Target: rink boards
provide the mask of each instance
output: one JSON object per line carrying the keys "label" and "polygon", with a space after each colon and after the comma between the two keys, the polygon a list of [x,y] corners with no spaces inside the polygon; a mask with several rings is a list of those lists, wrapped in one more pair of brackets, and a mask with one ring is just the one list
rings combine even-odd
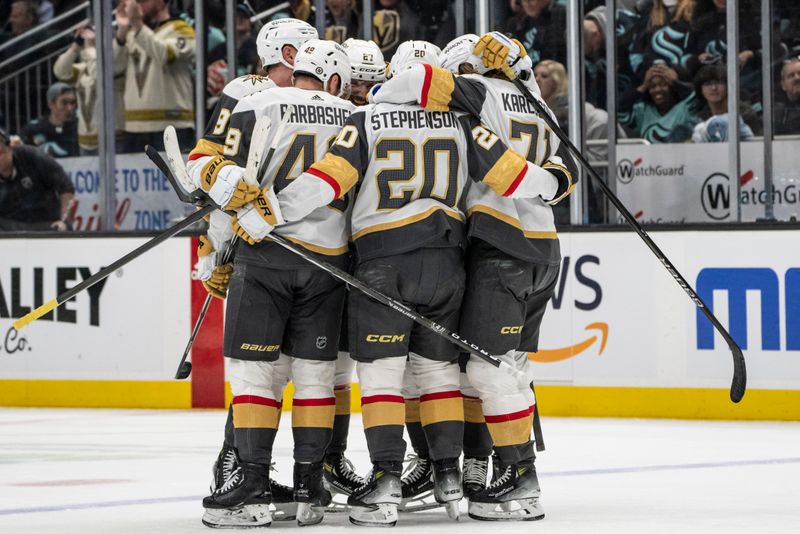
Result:
{"label": "rink boards", "polygon": [[[738,406],[727,400],[733,364],[726,345],[650,251],[631,232],[578,232],[561,234],[562,272],[542,328],[539,352],[530,355],[537,370],[537,395],[542,412],[549,415],[800,420],[800,259],[796,252],[800,230],[740,231],[704,231],[652,232],[653,238],[742,346],[748,365],[748,393]],[[12,319],[65,290],[145,241],[141,238],[0,239],[0,405],[182,408],[223,406],[227,399],[221,353],[222,304],[215,300],[193,351],[193,380],[181,382],[171,379],[205,294],[199,283],[190,279],[195,240],[177,237],[126,266],[106,281],[18,333],[11,328]],[[359,410],[356,384],[352,408]]]}

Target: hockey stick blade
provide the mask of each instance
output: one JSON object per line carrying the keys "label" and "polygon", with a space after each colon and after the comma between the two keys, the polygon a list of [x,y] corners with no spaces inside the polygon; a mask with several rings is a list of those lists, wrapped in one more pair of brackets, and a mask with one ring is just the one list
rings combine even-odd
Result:
{"label": "hockey stick blade", "polygon": [[148,157],[166,177],[179,199],[184,203],[195,204],[202,200],[202,197],[198,195],[196,191],[191,193],[184,189],[181,183],[177,180],[168,163],[154,147],[146,144],[145,152]]}
{"label": "hockey stick blade", "polygon": [[737,404],[743,397],[746,390],[746,363],[741,349],[732,337],[672,263],[635,219],[630,212],[597,173],[583,155],[571,141],[519,78],[514,78],[513,83],[523,95],[534,107],[549,127],[577,160],[629,225],[639,236],[694,303],[700,309],[724,339],[730,348],[733,360],[733,376],[730,389],[730,399]]}
{"label": "hockey stick blade", "polygon": [[163,140],[168,163],[178,181],[181,183],[185,191],[192,192],[197,188],[189,176],[186,165],[182,155],[174,126],[168,125],[163,134]]}

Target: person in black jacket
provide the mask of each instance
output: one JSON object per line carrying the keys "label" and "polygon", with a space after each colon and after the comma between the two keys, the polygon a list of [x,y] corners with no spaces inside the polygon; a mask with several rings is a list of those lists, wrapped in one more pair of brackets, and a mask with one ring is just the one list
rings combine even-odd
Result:
{"label": "person in black jacket", "polygon": [[557,3],[553,0],[522,0],[521,4],[526,16],[520,29],[513,36],[520,40],[530,56],[534,65],[545,59],[552,59],[565,65],[567,48],[566,39],[566,11],[564,6]]}
{"label": "person in black jacket", "polygon": [[11,146],[7,134],[0,129],[0,230],[11,231],[38,230],[51,230],[64,231],[68,229],[64,221],[66,212],[74,197],[74,187],[64,171],[56,161],[32,147],[22,145]]}
{"label": "person in black jacket", "polygon": [[31,121],[21,130],[20,136],[25,144],[36,146],[44,153],[55,158],[79,156],[79,150],[77,119],[75,112],[77,107],[77,98],[74,89],[66,83],[56,82],[50,86],[47,92],[47,101],[50,112],[46,115]]}
{"label": "person in black jacket", "polygon": [[800,57],[796,57],[784,63],[781,72],[781,92],[777,94],[774,110],[774,128],[775,134],[780,135],[800,134]]}

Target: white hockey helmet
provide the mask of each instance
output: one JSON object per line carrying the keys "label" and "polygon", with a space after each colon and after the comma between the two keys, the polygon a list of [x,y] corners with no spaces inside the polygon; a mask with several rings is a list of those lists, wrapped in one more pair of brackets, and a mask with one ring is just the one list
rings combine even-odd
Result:
{"label": "white hockey helmet", "polygon": [[341,46],[346,50],[351,66],[351,74],[352,80],[380,83],[385,81],[386,77],[386,67],[383,55],[379,47],[375,42],[349,38]]}
{"label": "white hockey helmet", "polygon": [[392,58],[390,65],[390,76],[394,76],[416,64],[428,64],[439,67],[439,58],[441,51],[438,47],[429,42],[420,40],[412,40],[401,43],[396,50]]}
{"label": "white hockey helmet", "polygon": [[299,49],[295,57],[294,70],[295,74],[301,73],[309,75],[321,81],[327,91],[328,81],[336,73],[340,78],[340,84],[337,96],[345,98],[350,94],[351,70],[350,64],[347,54],[341,45],[333,41],[316,39],[309,39]]}
{"label": "white hockey helmet", "polygon": [[447,44],[440,55],[441,67],[450,71],[455,74],[459,74],[459,65],[466,63],[472,66],[476,73],[483,74],[487,70],[483,64],[481,58],[475,56],[473,52],[475,44],[479,41],[479,37],[475,34],[468,33],[454,39]]}
{"label": "white hockey helmet", "polygon": [[283,58],[282,48],[286,45],[290,45],[299,50],[302,44],[308,40],[318,38],[318,32],[312,25],[300,20],[291,18],[272,20],[264,25],[259,32],[256,40],[258,56],[261,60],[264,69],[272,65],[280,63],[291,69],[292,65],[288,64]]}
{"label": "white hockey helmet", "polygon": [[488,33],[496,40],[504,44],[509,50],[506,62],[511,68],[522,80],[526,80],[532,76],[532,70],[533,66],[530,57],[517,40],[513,40],[501,32],[497,31],[493,31]]}

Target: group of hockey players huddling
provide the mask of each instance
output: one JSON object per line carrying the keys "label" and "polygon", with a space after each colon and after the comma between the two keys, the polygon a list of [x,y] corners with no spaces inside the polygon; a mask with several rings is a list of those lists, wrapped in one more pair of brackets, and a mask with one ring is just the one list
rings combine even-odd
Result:
{"label": "group of hockey players huddling", "polygon": [[[200,239],[197,273],[209,292],[226,300],[224,350],[233,397],[226,426],[225,443],[215,465],[212,494],[203,500],[205,525],[229,528],[267,526],[274,520],[295,520],[302,526],[320,523],[326,511],[345,511],[356,525],[394,526],[400,512],[443,506],[457,519],[459,500],[467,498],[470,518],[486,520],[531,520],[543,518],[531,431],[535,406],[527,354],[537,349],[539,325],[559,274],[560,251],[550,206],[571,193],[574,179],[559,157],[559,142],[510,79],[519,76],[536,93],[529,60],[520,44],[496,32],[458,37],[442,51],[427,41],[401,43],[388,67],[375,43],[351,39],[342,45],[319,39],[314,28],[300,20],[282,19],[265,25],[256,42],[266,76],[244,76],[228,83],[203,136],[191,153],[187,167],[193,180],[221,209],[211,215],[208,234]],[[449,341],[356,290],[346,291],[343,283],[269,239],[271,234],[282,237],[469,340],[524,373],[525,383],[479,358],[463,354]],[[294,386],[291,417],[295,463],[292,489],[271,479],[272,450],[281,414],[284,388],[291,379]],[[373,469],[360,478],[345,457],[350,415],[350,385],[355,367],[360,385],[363,424]],[[272,119],[268,143],[278,145],[266,165],[267,185],[262,188],[244,178],[254,125],[262,115]],[[222,254],[235,234],[241,242],[232,264],[221,264]],[[406,428],[416,455],[403,477]]]}

